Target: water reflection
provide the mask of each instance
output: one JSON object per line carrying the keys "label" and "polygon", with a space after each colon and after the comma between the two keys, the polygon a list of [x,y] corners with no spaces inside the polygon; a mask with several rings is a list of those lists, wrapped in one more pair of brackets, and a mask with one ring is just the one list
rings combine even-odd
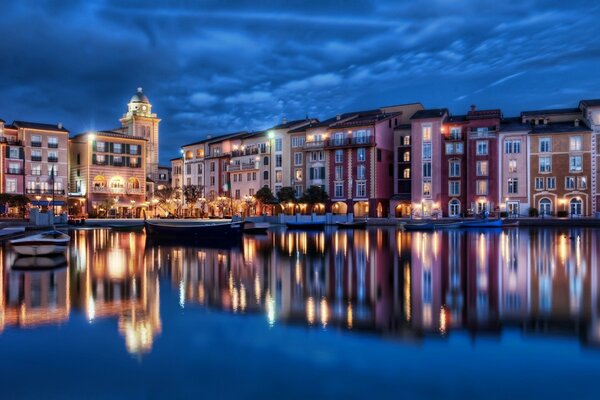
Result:
{"label": "water reflection", "polygon": [[0,290],[0,329],[66,323],[72,310],[85,316],[91,324],[100,319],[115,319],[128,351],[137,354],[150,351],[162,329],[160,302],[160,282],[164,290],[176,291],[180,308],[207,307],[237,314],[263,314],[266,324],[302,324],[319,329],[365,330],[414,339],[427,335],[445,337],[457,330],[465,330],[473,334],[499,334],[504,327],[520,328],[525,335],[553,333],[573,337],[589,346],[600,343],[597,259],[598,231],[582,229],[546,230],[513,229],[502,231],[399,232],[389,228],[356,231],[296,232],[272,232],[267,236],[245,237],[241,247],[228,250],[197,247],[147,244],[143,234],[97,230],[74,230],[68,268],[43,271],[14,270],[15,256],[10,250],[2,248]]}

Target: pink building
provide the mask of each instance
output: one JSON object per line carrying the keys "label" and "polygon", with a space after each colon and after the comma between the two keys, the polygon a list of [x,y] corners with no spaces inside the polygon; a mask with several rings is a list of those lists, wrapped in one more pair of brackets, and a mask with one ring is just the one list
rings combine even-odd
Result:
{"label": "pink building", "polygon": [[6,125],[4,121],[0,119],[0,193],[15,194],[24,194],[24,154],[22,142],[18,139],[18,131],[14,126]]}

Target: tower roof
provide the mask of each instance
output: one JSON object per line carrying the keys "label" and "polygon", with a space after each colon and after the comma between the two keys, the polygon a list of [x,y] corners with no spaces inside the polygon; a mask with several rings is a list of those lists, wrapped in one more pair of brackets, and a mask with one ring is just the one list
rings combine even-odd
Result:
{"label": "tower roof", "polygon": [[150,104],[149,100],[145,94],[144,95],[142,87],[138,87],[137,90],[136,94],[133,95],[130,101],[132,103],[143,103]]}

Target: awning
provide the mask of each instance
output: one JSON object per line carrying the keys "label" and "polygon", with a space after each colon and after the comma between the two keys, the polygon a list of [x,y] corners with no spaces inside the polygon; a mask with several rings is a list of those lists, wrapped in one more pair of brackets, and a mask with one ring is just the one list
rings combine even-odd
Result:
{"label": "awning", "polygon": [[36,200],[31,202],[31,205],[36,206],[63,206],[65,205],[65,201],[59,200],[52,201],[48,202],[49,201],[42,200],[38,201]]}

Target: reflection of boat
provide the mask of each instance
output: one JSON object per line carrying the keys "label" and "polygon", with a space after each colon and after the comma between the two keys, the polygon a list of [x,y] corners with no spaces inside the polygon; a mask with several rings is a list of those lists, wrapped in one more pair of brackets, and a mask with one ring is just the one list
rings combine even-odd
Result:
{"label": "reflection of boat", "polygon": [[423,223],[407,223],[403,225],[404,230],[409,231],[418,231],[433,230],[434,228],[434,224],[432,223],[425,222]]}
{"label": "reflection of boat", "polygon": [[70,240],[70,236],[57,230],[53,230],[32,235],[27,237],[11,240],[10,243],[16,252],[21,255],[33,256],[64,253]]}
{"label": "reflection of boat", "polygon": [[287,222],[286,225],[288,229],[303,230],[323,230],[325,227],[325,222],[321,222],[311,221],[309,222]]}
{"label": "reflection of boat", "polygon": [[434,225],[434,229],[438,230],[443,229],[456,229],[461,227],[462,226],[462,222],[458,221],[459,222],[449,222],[435,223]]}
{"label": "reflection of boat", "polygon": [[482,220],[464,221],[462,224],[463,227],[468,228],[493,228],[502,227],[504,222],[500,219],[480,219]]}
{"label": "reflection of boat", "polygon": [[115,224],[113,225],[109,225],[109,226],[113,231],[132,232],[140,232],[143,230],[144,226],[143,224]]}
{"label": "reflection of boat", "polygon": [[335,223],[339,230],[340,229],[365,229],[367,224],[366,221],[354,221],[352,222],[341,222]]}
{"label": "reflection of boat", "polygon": [[243,228],[243,232],[245,233],[252,234],[265,234],[271,225],[267,222],[246,222]]}
{"label": "reflection of boat", "polygon": [[152,237],[158,237],[183,241],[188,240],[215,242],[229,241],[241,238],[243,223],[234,222],[220,223],[204,223],[155,222],[145,221],[145,226],[146,234]]}
{"label": "reflection of boat", "polygon": [[67,260],[65,255],[57,254],[58,255],[40,256],[32,256],[18,257],[15,261],[13,265],[13,269],[42,269],[61,268],[67,266]]}
{"label": "reflection of boat", "polygon": [[518,227],[519,225],[519,221],[509,221],[503,220],[502,226],[503,228],[507,228]]}

